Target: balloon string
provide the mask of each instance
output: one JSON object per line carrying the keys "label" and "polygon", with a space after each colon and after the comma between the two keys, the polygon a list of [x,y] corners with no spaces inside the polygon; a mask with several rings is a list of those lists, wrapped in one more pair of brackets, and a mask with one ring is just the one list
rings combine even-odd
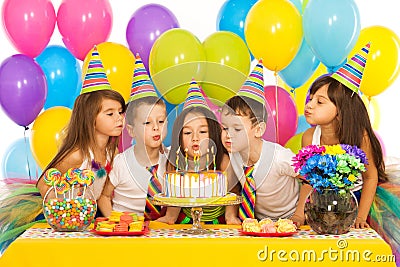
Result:
{"label": "balloon string", "polygon": [[28,144],[27,139],[26,132],[29,128],[30,127],[24,126],[24,138],[26,154],[26,160],[28,169],[28,173],[30,181],[32,181],[32,178],[30,168],[28,154]]}
{"label": "balloon string", "polygon": [[275,107],[276,117],[275,115],[276,121],[276,138],[278,144],[279,142],[279,124],[278,107],[278,75],[276,71],[274,72],[275,80]]}

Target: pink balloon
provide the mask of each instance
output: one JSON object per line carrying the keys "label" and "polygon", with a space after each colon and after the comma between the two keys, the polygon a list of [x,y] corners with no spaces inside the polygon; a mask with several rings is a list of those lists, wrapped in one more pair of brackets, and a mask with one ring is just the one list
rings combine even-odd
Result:
{"label": "pink balloon", "polygon": [[83,60],[88,52],[92,49],[94,45],[107,41],[111,31],[113,16],[111,6],[107,0],[63,0],[57,12],[57,22],[58,28],[63,38],[62,40],[69,51],[78,59]]}
{"label": "pink balloon", "polygon": [[133,141],[131,136],[130,136],[126,127],[125,126],[120,136],[119,140],[118,149],[120,153],[124,151],[131,146],[132,146],[132,141]]}
{"label": "pink balloon", "polygon": [[387,156],[386,155],[386,150],[385,145],[382,138],[376,130],[374,130],[374,132],[376,136],[380,143],[382,150],[383,157]]}
{"label": "pink balloon", "polygon": [[[280,87],[272,86],[265,86],[265,97],[272,111],[272,114],[276,122],[277,134],[277,142],[283,146],[296,132],[298,121],[297,115],[298,117],[296,106],[294,101],[290,95],[287,91]],[[277,107],[275,106],[277,101]],[[278,96],[276,99],[276,95]]]}
{"label": "pink balloon", "polygon": [[18,0],[5,0],[3,4],[2,13],[3,24],[5,28],[8,37],[16,49],[21,53],[33,58],[37,56],[42,52],[49,42],[55,28],[56,18],[54,7],[50,0],[26,0],[22,1]]}
{"label": "pink balloon", "polygon": [[265,131],[262,138],[267,141],[274,142],[276,142],[277,138],[276,127],[275,119],[272,111],[270,106],[267,101],[266,105],[267,119],[266,131],[265,129]]}

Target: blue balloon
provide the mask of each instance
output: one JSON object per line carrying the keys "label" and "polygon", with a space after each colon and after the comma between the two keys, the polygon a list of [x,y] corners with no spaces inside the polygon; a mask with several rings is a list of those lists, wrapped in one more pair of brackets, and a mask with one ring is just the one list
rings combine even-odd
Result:
{"label": "blue balloon", "polygon": [[[219,11],[217,18],[217,23],[216,27],[218,31],[229,31],[234,33],[240,36],[245,43],[246,43],[244,32],[245,19],[248,13],[251,8],[258,0],[227,0],[222,6]],[[253,56],[251,54],[251,60],[253,60]]]}
{"label": "blue balloon", "polygon": [[360,33],[360,16],[357,6],[353,0],[337,0],[333,1],[319,0],[310,0],[304,11],[303,18],[303,29],[305,38],[309,46],[320,61],[329,68],[335,67],[341,64],[352,50],[355,45]]}
{"label": "blue balloon", "polygon": [[36,59],[37,62],[41,67],[46,76],[48,88],[48,94],[44,105],[44,109],[56,106],[64,106],[72,109],[76,97],[79,95],[82,83],[81,78],[81,68],[77,59],[64,47],[56,45],[52,45],[47,47]]}
{"label": "blue balloon", "polygon": [[165,146],[169,147],[170,146],[171,146],[172,137],[172,133],[173,125],[178,115],[182,112],[184,103],[180,103],[182,104],[176,105],[169,113],[168,111],[167,121],[168,119],[167,135],[163,142]]}
{"label": "blue balloon", "polygon": [[300,0],[290,0],[291,3],[295,5],[296,8],[299,12],[301,14],[303,13],[302,6],[302,4]]}
{"label": "blue balloon", "polygon": [[1,164],[1,170],[3,179],[6,178],[10,178],[29,179],[36,180],[40,176],[42,171],[34,159],[30,148],[29,139],[20,138],[15,141],[9,145],[4,154]]}
{"label": "blue balloon", "polygon": [[316,57],[308,45],[303,39],[301,47],[299,51],[289,65],[278,73],[285,83],[294,89],[299,87],[305,83],[311,76],[314,72],[318,66],[320,62]]}
{"label": "blue balloon", "polygon": [[299,117],[298,115],[298,124],[297,129],[295,135],[296,135],[303,132],[309,128],[311,127],[311,125],[307,123],[306,119],[304,115],[300,115]]}

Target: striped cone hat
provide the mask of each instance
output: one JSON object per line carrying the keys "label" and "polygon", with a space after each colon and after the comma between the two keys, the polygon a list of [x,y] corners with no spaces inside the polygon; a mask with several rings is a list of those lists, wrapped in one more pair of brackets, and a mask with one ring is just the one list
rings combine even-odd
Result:
{"label": "striped cone hat", "polygon": [[183,109],[196,106],[200,106],[206,108],[210,110],[209,106],[208,106],[203,94],[199,86],[196,81],[193,78],[192,80],[189,87],[186,99],[184,103]]}
{"label": "striped cone hat", "polygon": [[344,65],[330,76],[340,82],[354,92],[358,93],[363,74],[365,67],[370,47],[370,42],[362,48],[360,52],[355,55]]}
{"label": "striped cone hat", "polygon": [[104,90],[112,90],[111,86],[108,80],[98,51],[96,46],[94,46],[88,66],[86,72],[82,86],[81,93],[82,94],[95,91]]}
{"label": "striped cone hat", "polygon": [[266,102],[264,94],[264,86],[263,69],[262,60],[259,60],[259,61],[247,79],[238,92],[237,95],[242,96],[248,97],[257,101],[263,104],[265,106]]}
{"label": "striped cone hat", "polygon": [[153,82],[151,81],[147,71],[145,68],[143,63],[139,55],[140,54],[136,54],[135,68],[134,71],[133,79],[130,96],[128,103],[134,100],[145,97],[149,96],[153,96],[158,97]]}

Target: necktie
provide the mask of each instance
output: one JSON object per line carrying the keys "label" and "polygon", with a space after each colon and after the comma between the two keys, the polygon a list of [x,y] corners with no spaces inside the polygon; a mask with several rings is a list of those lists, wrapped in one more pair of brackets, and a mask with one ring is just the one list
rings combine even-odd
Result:
{"label": "necktie", "polygon": [[157,176],[158,164],[157,164],[150,167],[147,167],[147,169],[152,175],[149,182],[148,190],[146,199],[146,203],[144,215],[147,220],[154,220],[160,217],[161,210],[161,206],[154,205],[150,202],[150,198],[151,198],[155,195],[161,193],[162,189],[161,183],[160,182]]}
{"label": "necktie", "polygon": [[248,167],[244,167],[244,175],[245,173],[246,180],[243,186],[242,192],[243,202],[240,204],[239,209],[239,217],[242,221],[246,218],[255,218],[254,216],[254,212],[256,197],[256,186],[255,181],[252,175],[254,168],[254,166],[246,166]]}

